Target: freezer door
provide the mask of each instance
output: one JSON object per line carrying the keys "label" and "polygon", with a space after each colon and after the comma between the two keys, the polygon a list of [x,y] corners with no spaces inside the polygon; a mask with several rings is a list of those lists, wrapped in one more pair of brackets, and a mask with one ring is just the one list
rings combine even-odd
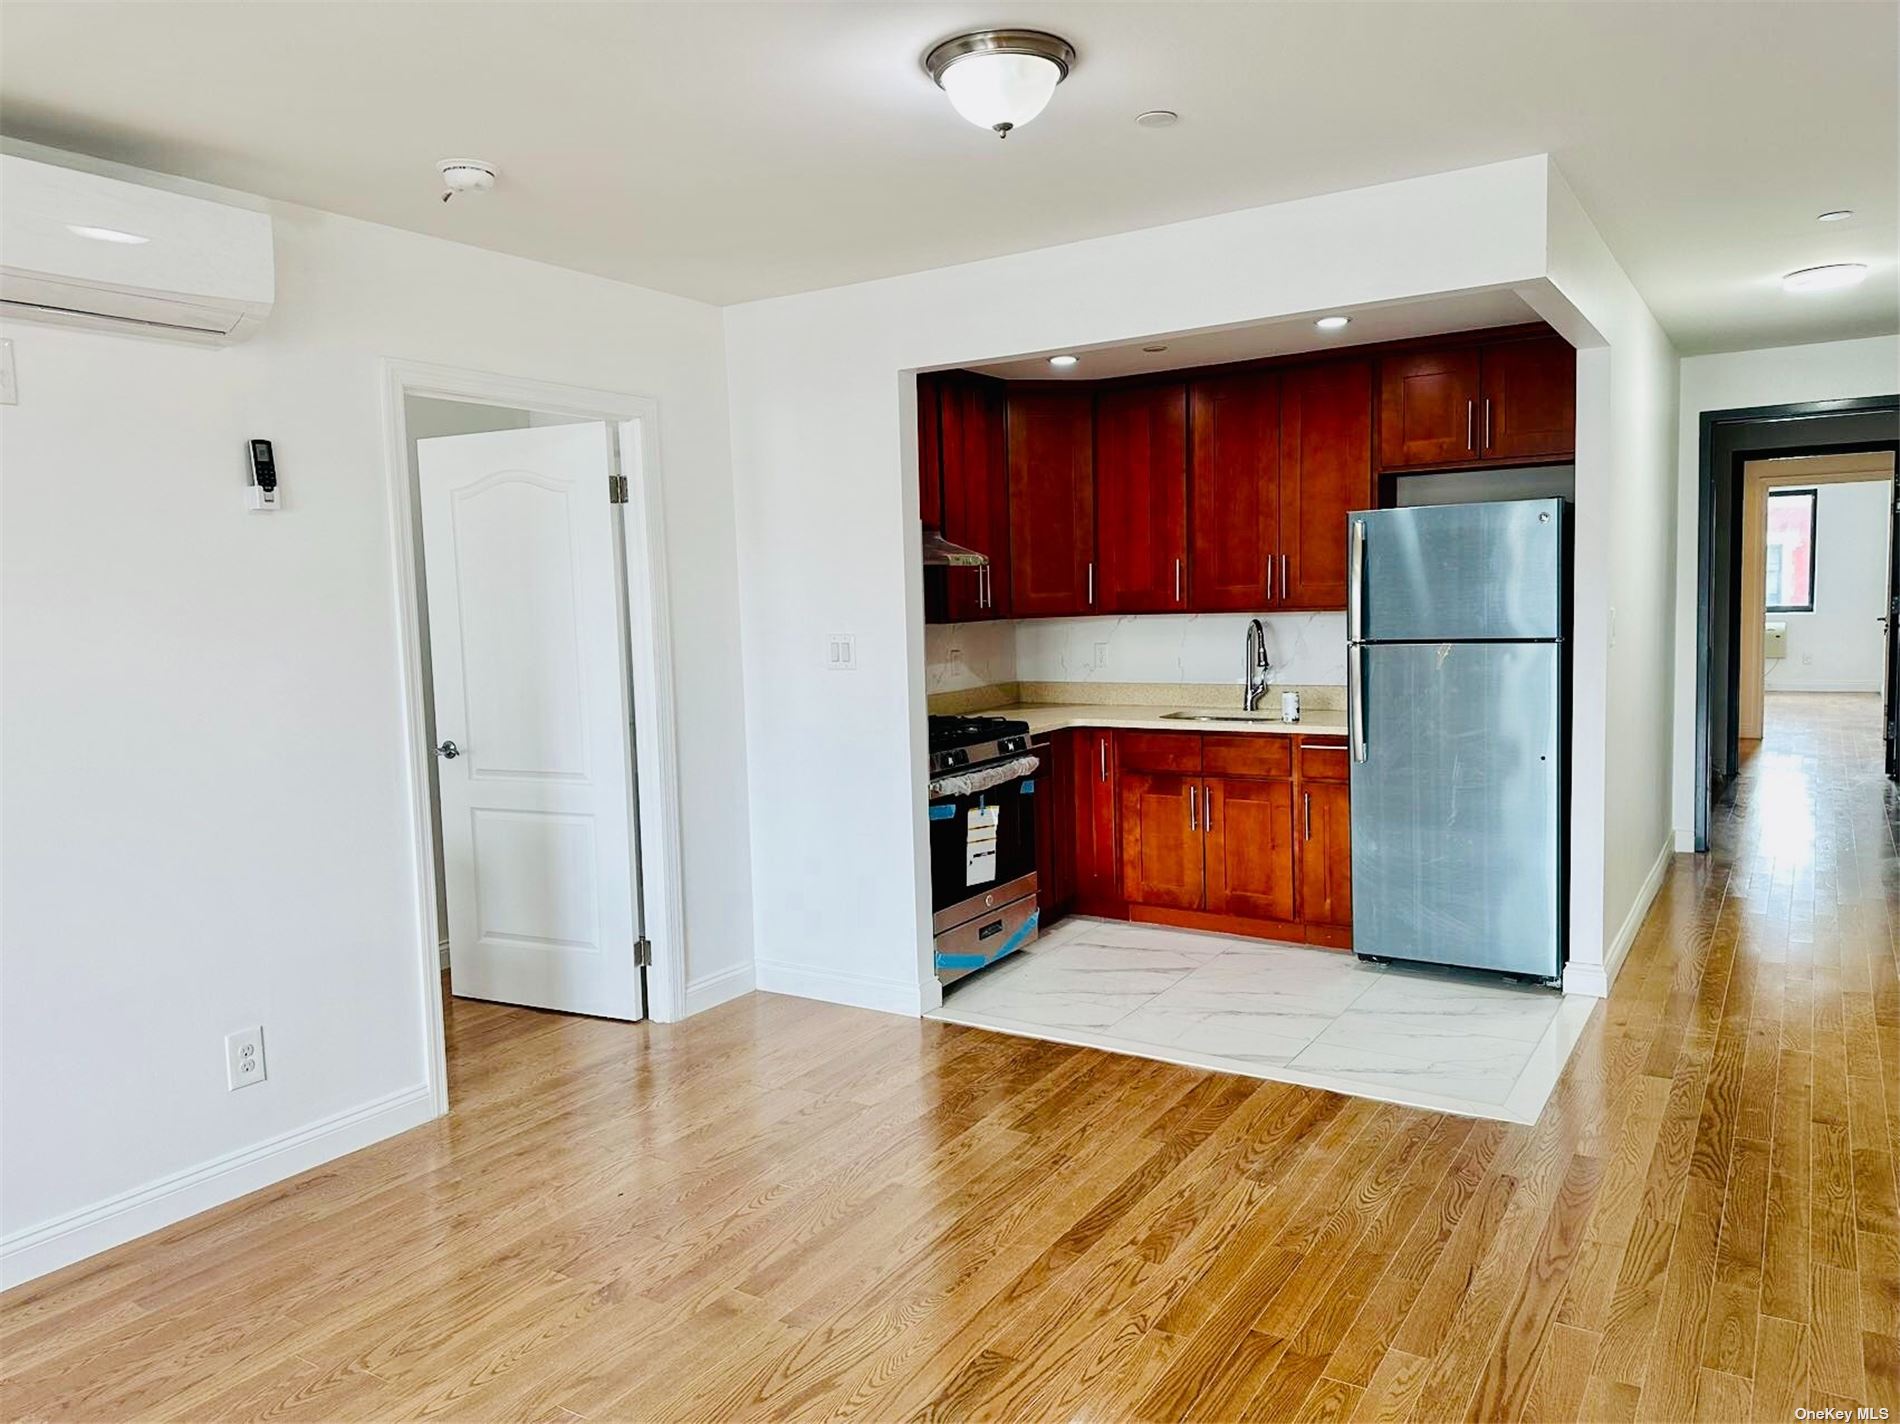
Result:
{"label": "freezer door", "polygon": [[1561,638],[1565,503],[1559,498],[1354,512],[1348,519],[1349,567],[1360,570],[1359,587],[1351,592],[1349,637],[1355,641],[1521,639]]}
{"label": "freezer door", "polygon": [[1531,643],[1361,645],[1348,650],[1363,701],[1364,761],[1351,765],[1352,882],[1355,950],[1366,954],[1552,977],[1560,971],[1560,645]]}

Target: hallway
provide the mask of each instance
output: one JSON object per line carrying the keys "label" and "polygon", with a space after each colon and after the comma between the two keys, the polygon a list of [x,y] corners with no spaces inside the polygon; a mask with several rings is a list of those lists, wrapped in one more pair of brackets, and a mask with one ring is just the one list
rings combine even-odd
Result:
{"label": "hallway", "polygon": [[1856,709],[1812,697],[1775,721],[1718,816],[1714,854],[1679,857],[1609,999],[1593,1013],[1544,1113],[1531,1125],[1471,1119],[962,1027],[756,993],[680,1025],[618,1024],[456,1001],[452,1015],[453,1115],[0,1297],[1,1414],[8,1418],[159,1419],[478,1417],[573,1419],[947,1418],[1789,1420],[1797,1408],[1900,1407],[1900,1215],[1895,1188],[1900,1102],[1900,981],[1895,967],[1893,797]]}

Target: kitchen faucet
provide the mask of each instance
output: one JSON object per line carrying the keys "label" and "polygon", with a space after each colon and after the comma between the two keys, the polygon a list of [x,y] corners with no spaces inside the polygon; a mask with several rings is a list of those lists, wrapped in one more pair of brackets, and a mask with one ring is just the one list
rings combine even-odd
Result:
{"label": "kitchen faucet", "polygon": [[1266,691],[1270,666],[1262,620],[1256,617],[1250,620],[1246,633],[1243,706],[1246,711],[1255,711]]}

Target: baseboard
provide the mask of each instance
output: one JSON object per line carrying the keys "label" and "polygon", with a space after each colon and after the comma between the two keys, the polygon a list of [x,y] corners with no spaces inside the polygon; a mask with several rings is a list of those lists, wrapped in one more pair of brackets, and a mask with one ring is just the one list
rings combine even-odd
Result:
{"label": "baseboard", "polygon": [[101,1202],[0,1239],[0,1288],[14,1286],[167,1226],[429,1121],[436,1115],[433,1095],[427,1084],[418,1084],[317,1122],[160,1179]]}
{"label": "baseboard", "polygon": [[754,966],[748,963],[689,981],[686,987],[685,1014],[690,1016],[751,992],[754,987]]}
{"label": "baseboard", "polygon": [[1564,992],[1601,998],[1607,996],[1661,888],[1677,846],[1678,831],[1672,830],[1665,838],[1657,857],[1630,910],[1608,946],[1604,965],[1567,965],[1563,977]]}
{"label": "baseboard", "polygon": [[1763,692],[1770,694],[1795,694],[1800,693],[1839,694],[1846,693],[1871,695],[1880,693],[1883,689],[1877,682],[1871,686],[1855,682],[1819,682],[1795,684],[1766,685]]}
{"label": "baseboard", "polygon": [[915,1017],[920,1014],[920,997],[918,984],[759,959],[754,965],[754,986],[760,990]]}

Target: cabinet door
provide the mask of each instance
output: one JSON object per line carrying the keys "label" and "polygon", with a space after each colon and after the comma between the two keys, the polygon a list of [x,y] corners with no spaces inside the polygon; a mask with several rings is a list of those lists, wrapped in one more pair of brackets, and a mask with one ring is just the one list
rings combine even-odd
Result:
{"label": "cabinet door", "polygon": [[959,376],[945,379],[940,405],[943,493],[943,533],[947,539],[986,554],[993,562],[989,569],[955,568],[946,570],[949,622],[975,621],[1009,616],[1009,522],[1004,407],[1001,382],[975,377]]}
{"label": "cabinet door", "polygon": [[1184,384],[1110,390],[1099,395],[1095,405],[1094,460],[1097,551],[1094,608],[1107,612],[1170,612],[1186,609],[1187,462],[1186,457],[1187,392]]}
{"label": "cabinet door", "polygon": [[1480,360],[1477,346],[1391,355],[1381,360],[1380,429],[1380,463],[1385,469],[1475,460],[1479,456],[1477,405],[1480,392]]}
{"label": "cabinet door", "polygon": [[1125,773],[1118,778],[1122,842],[1122,890],[1125,900],[1137,904],[1199,910],[1204,904],[1203,834],[1200,828],[1200,778],[1171,774]]}
{"label": "cabinet door", "polygon": [[1012,392],[1008,397],[1008,492],[1010,540],[1010,603],[1016,617],[1075,615],[1086,612],[1094,544],[1092,398],[1086,390]]}
{"label": "cabinet door", "polygon": [[1351,361],[1283,372],[1280,414],[1281,457],[1280,474],[1281,550],[1285,560],[1281,605],[1294,609],[1343,609],[1346,601],[1346,513],[1374,505],[1371,440],[1371,365],[1366,361]]}
{"label": "cabinet door", "polygon": [[919,439],[918,463],[920,520],[924,528],[941,530],[943,517],[940,410],[942,380],[935,375],[926,373],[917,377],[916,396],[916,415]]}
{"label": "cabinet door", "polygon": [[1295,920],[1293,783],[1288,780],[1213,778],[1207,782],[1206,835],[1206,905],[1209,912],[1290,923]]}
{"label": "cabinet door", "polygon": [[1042,763],[1032,778],[1035,815],[1038,898],[1042,922],[1046,927],[1069,912],[1074,896],[1078,838],[1076,819],[1076,798],[1072,783],[1076,758],[1072,743],[1081,733],[1060,729],[1030,748]]}
{"label": "cabinet door", "polygon": [[1195,381],[1190,388],[1190,606],[1197,611],[1254,611],[1271,606],[1277,586],[1278,520],[1278,377],[1271,373],[1248,373]]}
{"label": "cabinet door", "polygon": [[1347,784],[1323,781],[1303,781],[1301,787],[1299,842],[1300,919],[1308,925],[1348,928],[1352,922],[1350,795]]}
{"label": "cabinet door", "polygon": [[1479,418],[1481,451],[1487,459],[1516,460],[1575,454],[1575,349],[1557,336],[1486,345],[1482,352],[1482,402]]}
{"label": "cabinet door", "polygon": [[1097,729],[1073,732],[1070,790],[1073,799],[1074,869],[1074,899],[1076,909],[1083,913],[1118,916],[1122,913],[1120,844],[1116,832],[1116,768],[1113,735],[1107,730]]}

